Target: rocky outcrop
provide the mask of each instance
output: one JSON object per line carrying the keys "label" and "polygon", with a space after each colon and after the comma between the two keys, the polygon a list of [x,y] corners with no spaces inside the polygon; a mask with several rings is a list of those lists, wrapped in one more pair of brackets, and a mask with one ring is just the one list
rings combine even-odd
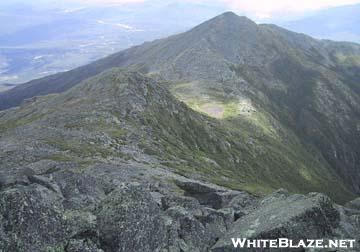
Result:
{"label": "rocky outcrop", "polygon": [[[253,211],[242,217],[234,223],[229,231],[213,246],[212,251],[216,252],[225,251],[237,251],[233,246],[231,238],[266,239],[276,239],[285,237],[297,241],[301,239],[323,239],[336,237],[341,238],[341,233],[346,233],[348,237],[356,238],[358,230],[355,222],[347,222],[347,226],[352,226],[351,228],[343,226],[345,219],[341,209],[332,202],[330,198],[322,194],[316,193],[311,193],[307,195],[289,195],[285,190],[280,190],[260,201],[258,207]],[[349,234],[345,229],[352,230]]]}
{"label": "rocky outcrop", "polygon": [[50,245],[58,243],[67,237],[67,227],[66,222],[63,217],[63,207],[61,203],[61,199],[59,195],[39,185],[31,185],[27,186],[17,186],[13,188],[8,188],[0,192],[0,251],[6,252],[11,251],[27,252],[28,251],[40,251]]}
{"label": "rocky outcrop", "polygon": [[100,242],[105,251],[121,251],[126,252],[131,248],[136,251],[158,251],[165,246],[166,236],[165,224],[161,214],[161,210],[153,199],[148,191],[142,189],[140,185],[136,185],[128,184],[116,189],[107,196],[99,205],[96,211]]}
{"label": "rocky outcrop", "polygon": [[[51,174],[38,176],[25,185],[12,183],[0,191],[0,252],[12,251],[80,252],[156,251],[163,252],[167,251],[178,252],[233,251],[230,237],[272,238],[286,237],[294,239],[309,238],[329,238],[360,239],[360,211],[334,204],[326,195],[315,193],[304,195],[293,195],[284,190],[279,190],[264,198],[256,197],[246,192],[233,190],[187,178],[154,168],[150,173],[145,167],[107,166],[92,167],[81,173],[69,171],[57,171]],[[157,179],[151,179],[151,175],[160,174],[163,179],[160,184]],[[100,173],[98,177],[90,175],[96,170]],[[140,172],[142,177],[132,176]]]}
{"label": "rocky outcrop", "polygon": [[70,209],[94,209],[97,203],[98,203],[105,197],[106,193],[106,186],[104,182],[100,179],[95,178],[94,176],[85,174],[81,174],[70,171],[64,171],[53,174],[53,180],[55,180],[59,186],[62,196],[63,194],[64,199],[63,203],[65,208]]}

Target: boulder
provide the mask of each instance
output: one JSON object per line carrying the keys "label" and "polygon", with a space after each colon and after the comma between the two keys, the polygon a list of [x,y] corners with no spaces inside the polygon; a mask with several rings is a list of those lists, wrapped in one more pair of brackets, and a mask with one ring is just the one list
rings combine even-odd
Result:
{"label": "boulder", "polygon": [[214,243],[225,234],[234,221],[234,212],[231,208],[217,210],[210,208],[204,208],[203,210],[203,214],[200,216],[195,216],[202,224],[204,227],[209,237],[206,239],[210,241],[211,242],[207,245],[209,246]]}
{"label": "boulder", "polygon": [[161,204],[163,209],[166,210],[172,207],[176,206],[180,206],[188,210],[193,211],[200,210],[201,207],[200,204],[195,198],[183,196],[178,196],[172,195],[170,196],[166,196],[161,199]]}
{"label": "boulder", "polygon": [[226,191],[226,189],[212,184],[207,184],[199,181],[193,180],[182,180],[178,179],[176,180],[175,181],[176,185],[185,191],[190,194],[200,194],[214,192],[222,191]]}
{"label": "boulder", "polygon": [[80,240],[71,239],[66,246],[66,248],[65,252],[104,252],[103,250],[98,248],[97,245],[90,240],[86,239]]}
{"label": "boulder", "polygon": [[69,171],[64,171],[53,174],[53,179],[57,184],[61,192],[65,199],[63,203],[65,208],[68,209],[78,210],[86,208],[90,210],[94,209],[97,203],[106,197],[104,186],[101,180],[93,176],[82,173],[78,173]]}
{"label": "boulder", "polygon": [[4,174],[0,174],[0,190],[3,190],[10,187],[18,185],[29,185],[30,183],[27,177],[25,176],[19,176],[16,174],[12,175]]}
{"label": "boulder", "polygon": [[340,218],[339,212],[335,208],[333,203],[326,195],[315,193],[311,193],[306,196],[300,195],[293,195],[289,196],[286,194],[277,192],[261,201],[259,207],[252,212],[244,216],[235,222],[227,233],[213,246],[212,251],[216,252],[225,251],[235,251],[230,238],[254,238],[275,239],[283,237],[296,240],[301,239],[305,239],[311,237],[311,239],[332,237],[334,234],[334,229],[339,226]]}
{"label": "boulder", "polygon": [[37,175],[30,175],[29,174],[28,179],[30,182],[31,183],[35,183],[43,186],[56,193],[59,193],[61,196],[61,191],[57,184],[55,183],[50,179],[46,177]]}
{"label": "boulder", "polygon": [[238,192],[240,193],[230,200],[230,202],[226,206],[234,210],[234,216],[235,220],[236,220],[249,213],[255,209],[257,207],[258,203],[258,199],[255,197],[246,192]]}
{"label": "boulder", "polygon": [[225,208],[233,198],[240,194],[240,192],[227,189],[219,186],[203,183],[198,181],[190,180],[177,180],[176,185],[185,191],[185,196],[196,198],[200,203],[200,204],[208,206],[215,209]]}
{"label": "boulder", "polygon": [[99,240],[98,239],[97,222],[97,217],[90,212],[86,211],[76,210],[66,210],[64,214],[64,218],[69,227],[69,229],[68,233],[71,238],[75,238],[79,239],[83,238],[92,239],[95,241]]}
{"label": "boulder", "polygon": [[[346,239],[350,238],[355,239],[359,242],[360,240],[360,212],[358,211],[352,211],[345,207],[340,206],[336,204],[336,208],[340,215],[340,221],[338,226],[335,230],[334,232],[336,237],[343,238],[341,239]],[[359,249],[360,247],[360,242],[359,244],[358,242]]]}
{"label": "boulder", "polygon": [[344,205],[347,207],[352,209],[359,210],[360,212],[360,197],[358,198],[357,198],[351,201]]}
{"label": "boulder", "polygon": [[55,193],[42,186],[36,184],[29,186],[18,186],[13,188],[9,188],[0,192],[0,248],[4,251],[16,251],[20,252],[35,251],[42,251],[47,247],[60,241],[67,237],[67,228],[66,223],[63,217],[63,211],[61,203],[61,198]]}
{"label": "boulder", "polygon": [[173,221],[172,226],[172,233],[174,233],[173,238],[170,243],[173,247],[177,247],[181,249],[180,251],[185,251],[204,252],[208,249],[210,242],[210,235],[208,231],[204,226],[197,218],[184,208],[179,206],[175,206],[168,209],[165,213],[170,216]]}
{"label": "boulder", "polygon": [[112,192],[100,203],[95,211],[97,216],[97,225],[100,238],[101,246],[106,251],[156,251],[167,245],[166,236],[166,230],[164,220],[161,214],[161,210],[152,197],[149,192],[140,185],[125,184]]}

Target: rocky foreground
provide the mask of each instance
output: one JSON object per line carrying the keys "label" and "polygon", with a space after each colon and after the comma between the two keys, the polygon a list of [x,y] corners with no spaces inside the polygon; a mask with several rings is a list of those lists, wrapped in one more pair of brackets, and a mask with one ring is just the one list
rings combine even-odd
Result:
{"label": "rocky foreground", "polygon": [[[40,162],[34,167],[27,167],[14,177],[2,177],[0,197],[0,252],[15,251],[64,251],[68,252],[133,251],[233,251],[231,237],[264,238],[274,238],[285,237],[295,239],[317,238],[360,239],[360,200],[354,200],[345,207],[337,205],[329,198],[323,194],[313,193],[306,195],[291,195],[285,190],[279,190],[264,198],[259,198],[242,191],[236,191],[186,178],[162,169],[150,168],[135,163],[121,166],[107,165],[94,165],[82,173],[65,170],[55,162]],[[59,171],[49,174],[41,171],[45,166]]]}

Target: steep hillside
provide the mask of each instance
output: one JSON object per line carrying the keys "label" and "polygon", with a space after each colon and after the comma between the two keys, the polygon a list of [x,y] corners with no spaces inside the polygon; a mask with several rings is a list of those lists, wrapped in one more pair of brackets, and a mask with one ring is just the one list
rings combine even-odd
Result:
{"label": "steep hillside", "polygon": [[[171,81],[168,85],[173,94],[193,109],[220,120],[222,130],[228,133],[242,134],[250,145],[255,141],[254,147],[257,153],[248,162],[249,171],[266,170],[263,164],[267,164],[269,174],[274,169],[294,171],[295,167],[307,181],[327,176],[335,177],[353,193],[359,193],[360,136],[359,131],[360,123],[359,70],[360,46],[356,44],[321,41],[271,25],[257,25],[249,19],[230,13],[226,13],[196,27],[188,32],[128,49],[86,66],[63,73],[37,80],[0,94],[0,108],[6,108],[18,105],[24,98],[67,90],[87,78],[114,66],[127,67],[155,77]],[[292,182],[287,177],[275,179],[267,184],[287,181],[297,189],[303,186],[296,186],[299,176],[294,173]],[[275,150],[267,157],[259,149],[274,146]],[[229,157],[225,156],[216,160],[223,166],[228,164]],[[289,162],[269,163],[269,159],[285,159]],[[232,160],[243,160],[235,153]],[[320,169],[320,173],[308,173]]]}
{"label": "steep hillside", "polygon": [[0,157],[3,172],[10,175],[25,166],[45,160],[50,160],[62,163],[71,163],[81,170],[95,163],[120,164],[124,162],[139,162],[149,166],[160,166],[177,173],[237,189],[242,189],[261,195],[266,194],[282,186],[294,192],[325,191],[338,200],[350,199],[352,195],[339,180],[336,174],[328,171],[325,166],[306,150],[295,136],[280,125],[271,126],[266,116],[257,118],[259,122],[258,126],[243,118],[239,118],[234,121],[220,121],[194,111],[174,98],[166,89],[167,83],[161,83],[137,73],[116,69],[112,69],[88,80],[60,95],[51,95],[37,98],[17,108],[4,111],[0,114],[0,145],[4,153]]}

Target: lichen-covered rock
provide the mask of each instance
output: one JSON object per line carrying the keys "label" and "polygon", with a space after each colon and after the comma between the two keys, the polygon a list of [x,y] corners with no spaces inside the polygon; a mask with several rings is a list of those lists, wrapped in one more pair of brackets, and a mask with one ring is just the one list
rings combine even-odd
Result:
{"label": "lichen-covered rock", "polygon": [[10,175],[6,174],[0,174],[0,190],[9,187],[16,185],[29,185],[30,183],[30,182],[26,176],[19,176],[16,174]]}
{"label": "lichen-covered rock", "polygon": [[253,238],[276,239],[282,237],[286,237],[292,239],[305,239],[310,237],[313,239],[330,237],[334,235],[334,229],[339,226],[340,219],[340,215],[334,206],[332,201],[326,196],[322,194],[317,194],[313,193],[306,196],[300,195],[295,195],[287,196],[276,191],[275,194],[265,198],[257,209],[241,218],[235,222],[230,230],[223,238],[218,241],[212,249],[213,252],[228,251],[233,251],[234,249],[230,238]]}
{"label": "lichen-covered rock", "polygon": [[177,180],[176,183],[181,189],[185,191],[185,195],[190,196],[197,199],[202,205],[206,205],[216,209],[224,208],[229,204],[231,200],[239,194],[240,192],[227,189],[219,186],[203,183],[198,181],[190,180]]}
{"label": "lichen-covered rock", "polygon": [[92,176],[86,174],[67,171],[57,173],[53,176],[60,188],[61,192],[65,199],[63,203],[65,208],[70,209],[81,209],[85,208],[94,209],[95,205],[101,201],[105,196],[105,192],[100,180]]}
{"label": "lichen-covered rock", "polygon": [[[336,208],[339,213],[340,217],[340,221],[339,224],[334,231],[335,236],[340,238],[343,239],[347,239],[350,237],[357,240],[358,241],[360,241],[360,212],[358,211],[353,211],[344,207],[336,205]],[[357,248],[360,249],[360,244],[359,242]]]}
{"label": "lichen-covered rock", "polygon": [[161,204],[163,209],[166,210],[172,207],[179,206],[180,206],[188,210],[193,211],[200,210],[200,204],[195,198],[183,196],[166,196],[161,199]]}
{"label": "lichen-covered rock", "polygon": [[208,208],[204,208],[203,210],[203,214],[200,216],[195,216],[197,220],[201,222],[205,229],[208,236],[206,240],[210,241],[208,246],[209,246],[214,243],[224,235],[234,221],[234,213],[233,209],[228,208],[228,209],[215,210],[215,209]]}
{"label": "lichen-covered rock", "polygon": [[177,234],[175,240],[176,244],[183,246],[182,251],[193,251],[195,252],[206,251],[209,246],[210,242],[210,236],[208,232],[200,221],[188,211],[181,207],[172,207],[167,210],[166,214],[171,217],[174,222],[172,225],[175,230]]}
{"label": "lichen-covered rock", "polygon": [[94,244],[91,240],[85,239],[81,240],[77,240],[71,239],[66,246],[66,251],[64,252],[103,252],[103,250],[98,248],[96,244]]}
{"label": "lichen-covered rock", "polygon": [[150,193],[139,185],[128,184],[123,186],[113,191],[101,202],[96,210],[97,220],[97,224],[99,232],[101,245],[107,251],[157,251],[166,245],[166,232],[164,220],[161,215],[161,210],[151,196]]}
{"label": "lichen-covered rock", "polygon": [[61,191],[57,184],[52,181],[52,180],[48,178],[43,176],[34,175],[30,175],[28,176],[27,176],[30,183],[33,183],[41,185],[55,192],[60,194],[61,196]]}
{"label": "lichen-covered rock", "polygon": [[85,238],[83,237],[90,238],[96,240],[98,239],[97,222],[96,216],[91,213],[92,212],[77,210],[66,210],[64,214],[64,218],[69,227],[69,229],[68,233],[70,237],[75,238]]}
{"label": "lichen-covered rock", "polygon": [[178,186],[185,191],[190,194],[203,194],[212,192],[225,191],[225,189],[221,187],[215,185],[209,184],[204,183],[199,181],[193,180],[179,180],[179,179],[175,181],[176,185]]}
{"label": "lichen-covered rock", "polygon": [[31,251],[41,251],[48,246],[56,243],[67,237],[67,230],[66,223],[63,217],[63,211],[60,199],[58,195],[44,187],[37,185],[33,185],[25,187],[20,186],[13,188],[9,188],[0,192],[0,250],[5,252],[10,251],[26,252]]}
{"label": "lichen-covered rock", "polygon": [[[27,176],[29,184],[22,185],[18,183],[10,184],[0,190],[0,252],[16,251],[23,252],[43,251],[50,252],[119,252],[123,251],[146,252],[181,252],[232,251],[231,237],[272,239],[270,238],[288,237],[296,240],[301,238],[360,239],[360,211],[334,204],[329,198],[322,194],[292,195],[285,190],[279,190],[264,198],[257,198],[245,192],[235,191],[174,175],[178,181],[183,181],[180,192],[174,180],[164,179],[161,184],[147,176],[139,177],[139,171],[132,167],[120,169],[116,166],[109,166],[108,170],[102,169],[97,170],[101,176],[96,177],[86,173],[77,173],[67,170],[41,176],[31,174]],[[127,177],[122,176],[129,173]],[[222,204],[211,204],[215,202]]]}
{"label": "lichen-covered rock", "polygon": [[168,249],[176,249],[173,251],[206,251],[221,237],[222,237],[234,221],[234,211],[229,208],[218,210],[201,205],[199,203],[196,199],[190,197],[172,196],[173,197],[167,196],[162,199],[163,205],[163,209],[166,210],[165,213],[170,219],[168,227],[167,227],[169,235],[169,245]]}
{"label": "lichen-covered rock", "polygon": [[236,220],[242,217],[243,216],[248,214],[256,208],[258,204],[258,199],[251,195],[245,192],[240,192],[239,194],[232,199],[229,203],[227,207],[233,209],[234,213],[234,219]]}

